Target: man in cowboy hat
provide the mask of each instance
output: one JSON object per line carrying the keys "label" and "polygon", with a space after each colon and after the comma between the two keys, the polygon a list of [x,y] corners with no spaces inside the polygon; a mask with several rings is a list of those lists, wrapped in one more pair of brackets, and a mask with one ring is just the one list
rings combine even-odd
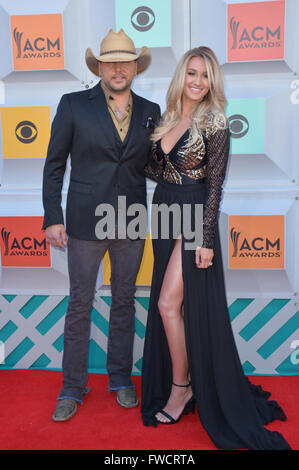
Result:
{"label": "man in cowboy hat", "polygon": [[[107,367],[109,378],[109,391],[116,391],[117,401],[123,407],[130,408],[138,405],[134,384],[131,379],[133,349],[135,309],[134,305],[135,285],[144,247],[144,239],[133,240],[119,236],[116,226],[116,238],[109,237],[99,240],[95,229],[99,218],[95,215],[98,204],[110,204],[118,215],[118,196],[126,196],[127,207],[134,202],[146,205],[146,184],[144,172],[150,149],[149,137],[153,129],[150,124],[157,122],[160,116],[160,106],[137,95],[130,90],[135,75],[144,71],[150,65],[150,54],[146,46],[137,54],[132,40],[121,29],[118,34],[111,30],[101,43],[100,56],[96,57],[89,48],[86,52],[86,62],[89,69],[102,80],[92,89],[63,95],[54,118],[44,171],[43,185],[44,223],[47,241],[56,247],[67,247],[70,284],[70,294],[64,329],[63,385],[58,397],[58,403],[53,416],[54,421],[64,421],[72,417],[77,411],[77,402],[82,403],[85,394],[88,375],[88,350],[90,334],[90,317],[99,267],[104,254],[108,249],[111,265],[111,283],[112,303],[110,312],[107,354]],[[71,154],[71,172],[67,200],[65,229],[61,203],[61,192],[67,159]]]}

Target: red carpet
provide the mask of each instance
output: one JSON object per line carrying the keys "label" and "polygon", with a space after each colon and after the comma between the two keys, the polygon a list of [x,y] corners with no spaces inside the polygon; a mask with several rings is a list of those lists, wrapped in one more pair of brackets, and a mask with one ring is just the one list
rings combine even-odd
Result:
{"label": "red carpet", "polygon": [[[83,406],[79,406],[78,412],[70,421],[62,423],[54,423],[51,419],[56,403],[56,398],[61,386],[61,373],[48,371],[22,371],[2,370],[0,388],[0,450],[156,450],[216,450],[200,423],[197,414],[184,416],[178,424],[172,426],[144,427],[140,417],[140,407],[128,410],[122,408],[115,402],[115,395],[107,392],[108,379],[106,375],[89,374],[89,385],[93,389],[85,398]],[[299,384],[299,376],[285,377],[251,377],[250,380],[272,393],[271,399],[278,401],[284,410],[288,418],[286,422],[276,421],[268,425],[268,429],[281,432],[294,450],[299,448],[298,424],[299,420],[298,394]],[[140,397],[140,377],[133,377],[138,395]]]}

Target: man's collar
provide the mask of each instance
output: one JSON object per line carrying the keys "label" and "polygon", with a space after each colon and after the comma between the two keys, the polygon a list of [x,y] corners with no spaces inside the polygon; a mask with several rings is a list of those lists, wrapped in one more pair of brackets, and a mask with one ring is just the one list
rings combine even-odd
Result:
{"label": "man's collar", "polygon": [[108,89],[105,85],[102,80],[101,80],[100,84],[104,94],[107,101],[107,103],[109,99],[113,99],[113,98],[110,94],[109,90]]}
{"label": "man's collar", "polygon": [[[103,82],[103,80],[101,80],[100,84],[106,99],[107,102],[107,104],[109,100],[113,100],[114,99],[112,95],[110,93],[108,89]],[[130,90],[129,102],[128,100],[128,106],[131,106],[132,104],[132,94]]]}

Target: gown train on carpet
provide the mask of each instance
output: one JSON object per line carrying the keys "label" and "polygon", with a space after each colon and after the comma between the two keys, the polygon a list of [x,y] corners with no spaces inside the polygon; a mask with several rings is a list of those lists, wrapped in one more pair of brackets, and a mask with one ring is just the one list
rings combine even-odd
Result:
{"label": "gown train on carpet", "polygon": [[[244,373],[239,357],[234,338],[228,310],[218,225],[215,230],[213,265],[206,269],[198,269],[195,264],[194,250],[184,250],[185,237],[182,237],[182,266],[184,289],[184,319],[188,362],[193,392],[196,400],[198,415],[203,426],[217,448],[222,449],[280,450],[290,450],[290,446],[279,432],[269,430],[263,426],[277,419],[285,421],[287,416],[276,401],[269,400],[270,393],[251,383]],[[143,358],[142,379],[142,401],[141,408],[143,424],[157,426],[155,413],[166,405],[171,391],[172,377],[171,360],[167,340],[162,321],[157,305],[164,275],[176,240],[170,237],[166,239],[153,239],[154,265]],[[162,181],[157,184],[152,203],[181,204],[189,204],[204,203],[206,196],[206,184],[180,185]]]}

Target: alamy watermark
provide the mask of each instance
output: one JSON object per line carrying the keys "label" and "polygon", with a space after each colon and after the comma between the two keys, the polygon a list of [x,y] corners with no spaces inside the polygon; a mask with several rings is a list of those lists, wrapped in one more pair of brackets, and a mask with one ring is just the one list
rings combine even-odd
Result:
{"label": "alamy watermark", "polygon": [[299,103],[299,80],[297,79],[296,79],[291,82],[290,86],[294,91],[291,93],[290,98],[291,103],[296,105],[297,104]]}
{"label": "alamy watermark", "polygon": [[290,357],[291,363],[294,365],[298,365],[299,363],[299,340],[293,340],[290,347],[294,350],[291,354]]}
{"label": "alamy watermark", "polygon": [[0,365],[3,364],[5,364],[5,345],[3,341],[0,341]]}
{"label": "alamy watermark", "polygon": [[[184,204],[180,205],[176,203],[169,205],[164,203],[160,204],[152,204],[151,209],[151,239],[176,239],[181,235],[185,238],[184,249],[189,250],[194,250],[202,244],[203,236],[203,204]],[[147,208],[142,204],[136,203],[126,206],[126,196],[119,196],[117,215],[113,205],[104,203],[97,206],[95,213],[96,216],[101,218],[97,223],[95,229],[96,236],[99,240],[116,238],[116,230],[118,239],[124,239],[128,238],[132,240],[141,239],[146,239],[148,231],[147,222]],[[126,223],[128,217],[130,221]],[[191,227],[195,227],[194,231]]]}

